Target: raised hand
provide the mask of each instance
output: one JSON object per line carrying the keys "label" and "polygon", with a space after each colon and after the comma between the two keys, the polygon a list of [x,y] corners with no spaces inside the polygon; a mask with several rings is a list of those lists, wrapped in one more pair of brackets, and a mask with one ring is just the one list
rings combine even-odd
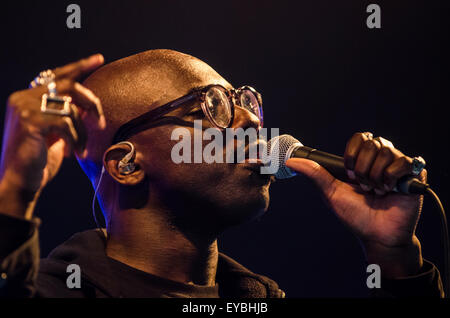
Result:
{"label": "raised hand", "polygon": [[87,139],[85,125],[96,125],[100,129],[104,129],[106,124],[100,100],[88,89],[77,82],[79,78],[88,74],[104,63],[103,55],[97,54],[85,59],[57,68],[53,70],[57,96],[70,97],[70,114],[66,116],[41,112],[42,96],[49,93],[48,85],[43,85],[12,93],[8,99],[3,141],[3,146],[0,167],[0,212],[20,217],[30,218],[37,198],[43,187],[57,174],[64,158],[74,153],[81,158],[87,156],[85,148]]}

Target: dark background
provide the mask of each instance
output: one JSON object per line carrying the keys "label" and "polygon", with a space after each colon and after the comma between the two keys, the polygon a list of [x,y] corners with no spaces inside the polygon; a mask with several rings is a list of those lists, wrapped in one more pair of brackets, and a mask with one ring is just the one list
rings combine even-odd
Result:
{"label": "dark background", "polygon": [[[82,29],[67,29],[66,24],[66,7],[72,1],[12,1],[0,7],[1,56],[0,97],[4,104],[10,92],[25,88],[39,71],[67,63],[100,51],[108,62],[149,49],[168,48],[191,54],[205,61],[236,87],[246,83],[255,87],[263,94],[265,106],[265,122],[267,127],[281,127],[281,132],[295,135],[304,143],[332,153],[342,154],[347,140],[356,131],[371,131],[392,141],[395,146],[411,156],[422,155],[428,162],[429,180],[445,204],[449,202],[449,184],[443,181],[449,177],[447,108],[449,104],[449,68],[447,43],[449,38],[448,1],[335,1],[331,0],[285,1],[73,1],[81,6]],[[358,242],[339,222],[330,210],[326,208],[313,184],[303,176],[274,184],[271,191],[272,200],[269,212],[261,221],[230,230],[220,241],[221,249],[255,272],[264,274],[276,280],[289,297],[363,297],[367,295],[366,277],[363,254]],[[40,198],[36,213],[42,220],[40,236],[43,256],[74,233],[94,226],[90,206],[94,190],[74,159],[67,159],[56,179],[49,184]],[[424,256],[442,268],[442,251],[440,241],[438,212],[431,200],[427,199],[418,229]],[[370,30],[366,26],[366,7],[370,2],[381,5],[382,28]],[[0,115],[5,116],[3,106]]]}

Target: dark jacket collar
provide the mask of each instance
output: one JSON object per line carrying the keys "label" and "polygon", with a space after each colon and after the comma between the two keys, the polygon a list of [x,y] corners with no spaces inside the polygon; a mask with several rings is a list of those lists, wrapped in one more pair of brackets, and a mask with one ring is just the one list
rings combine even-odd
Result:
{"label": "dark jacket collar", "polygon": [[[82,278],[85,288],[90,289],[95,289],[90,291],[96,293],[101,292],[103,295],[111,297],[121,297],[120,286],[110,277],[114,277],[105,250],[105,240],[102,234],[99,230],[91,230],[75,234],[68,240],[53,250],[49,255],[47,259],[41,260],[40,268],[40,272],[49,275],[67,277],[66,269],[67,264],[78,264],[82,269]],[[219,286],[219,293],[221,297],[240,297],[261,298],[272,297],[277,298],[284,297],[284,292],[279,289],[276,282],[263,275],[255,274],[231,258],[221,253],[220,252],[216,280]]]}

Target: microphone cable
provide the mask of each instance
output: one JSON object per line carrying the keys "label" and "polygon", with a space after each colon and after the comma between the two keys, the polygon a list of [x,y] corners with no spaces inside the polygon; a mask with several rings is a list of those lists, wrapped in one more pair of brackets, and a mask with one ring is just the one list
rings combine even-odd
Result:
{"label": "microphone cable", "polygon": [[102,168],[101,173],[99,179],[99,180],[96,186],[92,202],[92,212],[94,220],[96,224],[98,230],[101,232],[105,239],[106,240],[107,238],[104,232],[103,231],[101,226],[98,221],[96,214],[95,204],[96,202],[98,191],[99,190],[102,179],[105,172],[105,169],[103,165]]}
{"label": "microphone cable", "polygon": [[444,207],[437,194],[427,185],[426,192],[431,196],[432,196],[440,211],[441,231],[441,240],[443,241],[444,257],[444,267],[443,276],[445,277],[444,288],[445,298],[449,298],[450,282],[450,269],[449,267],[450,263],[449,259],[450,255],[449,246],[449,236],[448,231],[447,220],[445,211]]}
{"label": "microphone cable", "polygon": [[[347,178],[341,174],[344,170],[343,158],[335,155],[325,153],[309,147],[305,147],[300,141],[289,135],[282,135],[270,139],[267,144],[265,153],[270,161],[275,161],[278,165],[278,169],[274,176],[278,179],[285,179],[297,175],[285,166],[286,158],[290,158],[294,151],[298,149],[303,149],[306,151],[300,157],[312,160],[320,164],[334,176],[341,180],[345,180]],[[428,194],[433,197],[440,210],[441,231],[441,239],[443,243],[444,257],[444,266],[443,277],[445,277],[443,285],[445,297],[450,299],[450,261],[449,238],[446,215],[444,208],[437,194],[430,188],[429,184],[419,182],[409,178],[409,182],[403,182],[407,189],[399,192],[407,194],[411,193],[422,194]],[[398,190],[402,190],[403,186],[400,186]],[[315,155],[315,158],[310,155]],[[272,150],[274,147],[276,150]]]}

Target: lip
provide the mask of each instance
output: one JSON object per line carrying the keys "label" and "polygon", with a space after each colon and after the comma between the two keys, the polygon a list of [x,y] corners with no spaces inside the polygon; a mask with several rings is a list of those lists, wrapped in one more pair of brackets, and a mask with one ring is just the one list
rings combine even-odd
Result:
{"label": "lip", "polygon": [[243,162],[238,164],[239,165],[246,169],[250,170],[262,176],[269,176],[264,174],[261,174],[261,167],[265,166],[261,159],[247,159]]}
{"label": "lip", "polygon": [[276,180],[274,175],[270,174],[263,174],[261,173],[261,169],[264,165],[263,161],[260,159],[246,159],[244,162],[237,164],[239,166],[250,171],[251,171],[251,175],[253,180],[259,180],[258,183],[263,182],[260,184],[265,185],[270,184],[275,182]]}
{"label": "lip", "polygon": [[[264,160],[264,156],[262,153],[265,148],[263,144],[267,142],[263,139],[258,139],[255,143],[245,145],[243,156],[244,154],[244,158],[237,159],[238,149],[235,145],[234,151],[235,159],[234,157],[235,163],[239,165],[259,173],[261,167],[265,165]],[[257,150],[254,153],[253,150]]]}
{"label": "lip", "polygon": [[[261,163],[262,165],[262,160],[261,160],[263,157],[262,153],[260,151],[266,148],[265,147],[260,145],[263,145],[265,143],[267,144],[265,140],[263,139],[259,139],[255,142],[257,143],[252,145],[247,145],[245,148],[245,158],[244,163],[248,162],[253,163]],[[249,158],[250,156],[250,149],[251,147],[257,150],[256,153],[256,158]]]}
{"label": "lip", "polygon": [[251,182],[254,182],[259,185],[268,185],[274,183],[276,179],[274,175],[268,174],[262,174],[261,171],[261,167],[263,166],[262,162],[260,163],[242,163],[238,165],[240,165],[245,169],[251,171],[250,174],[250,179],[248,180],[254,180]]}
{"label": "lip", "polygon": [[262,160],[258,158],[247,158],[249,159],[245,159],[242,163],[244,164],[248,164],[262,166],[264,165]]}

